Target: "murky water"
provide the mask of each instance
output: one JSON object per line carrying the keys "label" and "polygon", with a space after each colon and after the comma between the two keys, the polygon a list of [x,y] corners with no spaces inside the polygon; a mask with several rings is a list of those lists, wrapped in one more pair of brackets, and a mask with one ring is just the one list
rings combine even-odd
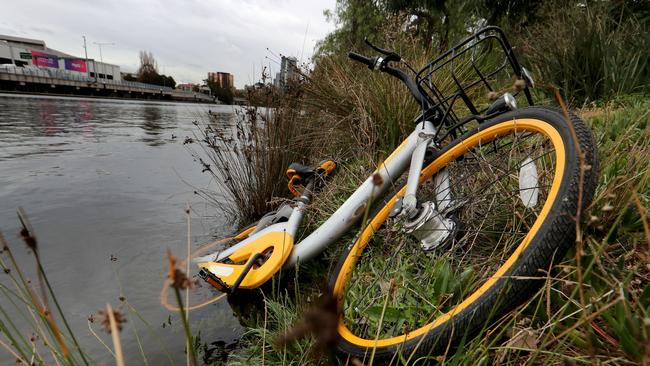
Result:
{"label": "murky water", "polygon": [[[69,322],[86,350],[101,364],[111,363],[109,353],[88,330],[87,318],[108,303],[119,307],[121,292],[139,314],[130,313],[124,303],[120,309],[129,317],[121,336],[129,364],[143,364],[138,339],[142,344],[147,362],[152,365],[184,362],[182,324],[159,305],[159,291],[167,269],[165,254],[168,248],[179,256],[185,252],[187,229],[184,207],[188,202],[193,206],[192,241],[195,246],[228,229],[216,209],[208,206],[193,194],[193,186],[206,187],[210,182],[182,145],[183,137],[192,135],[194,119],[205,118],[207,110],[218,111],[225,125],[234,111],[230,106],[201,105],[70,98],[0,95],[0,228],[25,268],[33,275],[33,258],[18,237],[18,221],[15,211],[20,205],[27,212],[39,240],[43,264]],[[192,314],[192,328],[201,331],[202,340],[231,342],[243,332],[227,303],[218,302]],[[15,360],[0,348],[0,364],[15,364]],[[204,287],[193,296],[197,299],[210,295],[211,290]],[[110,337],[95,324],[93,328],[110,345]],[[0,302],[6,305],[6,294],[0,294]],[[6,276],[0,283],[8,284]]]}

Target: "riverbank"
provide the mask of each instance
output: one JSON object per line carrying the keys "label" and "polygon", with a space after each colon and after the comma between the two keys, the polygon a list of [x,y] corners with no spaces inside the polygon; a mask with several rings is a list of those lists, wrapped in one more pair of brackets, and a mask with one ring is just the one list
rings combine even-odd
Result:
{"label": "riverbank", "polygon": [[223,105],[217,100],[212,101],[210,100],[178,99],[166,98],[145,98],[125,97],[121,97],[106,95],[95,95],[73,94],[63,94],[47,92],[14,91],[12,90],[0,90],[0,95],[11,96],[34,96],[71,99],[79,98],[86,99],[109,100],[117,100],[139,102],[145,103],[150,102],[181,103],[180,104],[186,103],[195,104],[208,104]]}

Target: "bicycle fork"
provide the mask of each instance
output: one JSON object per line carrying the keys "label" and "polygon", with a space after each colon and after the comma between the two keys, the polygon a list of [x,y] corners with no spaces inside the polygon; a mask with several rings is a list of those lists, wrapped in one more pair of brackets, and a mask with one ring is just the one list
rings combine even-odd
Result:
{"label": "bicycle fork", "polygon": [[435,128],[432,123],[426,122],[418,136],[418,143],[412,154],[405,194],[399,207],[391,213],[391,216],[403,215],[405,219],[403,230],[412,235],[421,242],[423,249],[427,251],[432,250],[447,242],[456,229],[456,222],[444,216],[443,212],[451,206],[452,199],[451,197],[449,175],[445,169],[436,173],[434,180],[434,201],[419,202],[416,195],[419,185],[427,151],[434,144]]}

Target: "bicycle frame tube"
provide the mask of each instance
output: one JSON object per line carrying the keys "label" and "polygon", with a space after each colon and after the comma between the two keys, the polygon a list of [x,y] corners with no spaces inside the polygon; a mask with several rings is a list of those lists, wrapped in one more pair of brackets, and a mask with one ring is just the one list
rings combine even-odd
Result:
{"label": "bicycle frame tube", "polygon": [[[420,154],[429,142],[435,131],[433,123],[425,121],[417,124],[415,129],[379,167],[375,172],[381,175],[382,181],[381,185],[374,185],[372,176],[367,178],[362,184],[327,221],[306,238],[293,246],[293,251],[283,266],[289,267],[312,258],[324,250],[326,246],[338,239],[354,225],[358,220],[362,218],[366,210],[366,204],[373,201],[395,183],[411,164],[407,186],[411,185],[414,180],[416,189],[425,154]],[[307,192],[292,205],[292,211],[287,221],[273,224],[259,231],[254,232],[244,240],[223,251],[202,257],[194,258],[194,262],[222,261],[241,248],[270,233],[287,233],[291,238],[295,238],[306,207],[306,203],[310,201],[311,194]]]}
{"label": "bicycle frame tube", "polygon": [[376,171],[382,177],[382,185],[374,185],[372,176],[368,177],[362,184],[343,204],[330,218],[305,239],[294,245],[293,250],[284,267],[291,267],[297,263],[306,261],[314,257],[324,250],[326,246],[340,238],[346,232],[365,214],[367,204],[372,202],[386,191],[390,186],[394,184],[410,165],[416,165],[409,173],[409,182],[414,181],[417,185],[425,154],[414,156],[416,149],[426,143],[426,135],[432,135],[436,128],[429,120],[417,124],[415,129],[379,167]]}

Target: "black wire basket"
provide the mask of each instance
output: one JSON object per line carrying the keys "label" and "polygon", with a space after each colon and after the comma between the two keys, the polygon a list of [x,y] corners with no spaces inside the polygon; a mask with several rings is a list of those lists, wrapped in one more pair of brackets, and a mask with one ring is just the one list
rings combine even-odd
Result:
{"label": "black wire basket", "polygon": [[482,29],[462,41],[423,67],[416,75],[416,82],[433,107],[429,109],[443,115],[440,120],[448,133],[436,138],[441,141],[450,134],[454,137],[465,130],[463,126],[472,121],[481,122],[486,116],[484,115],[495,98],[507,92],[513,95],[519,105],[533,105],[533,99],[529,89],[532,83],[529,73],[518,63],[511,46],[500,27],[490,26]]}

